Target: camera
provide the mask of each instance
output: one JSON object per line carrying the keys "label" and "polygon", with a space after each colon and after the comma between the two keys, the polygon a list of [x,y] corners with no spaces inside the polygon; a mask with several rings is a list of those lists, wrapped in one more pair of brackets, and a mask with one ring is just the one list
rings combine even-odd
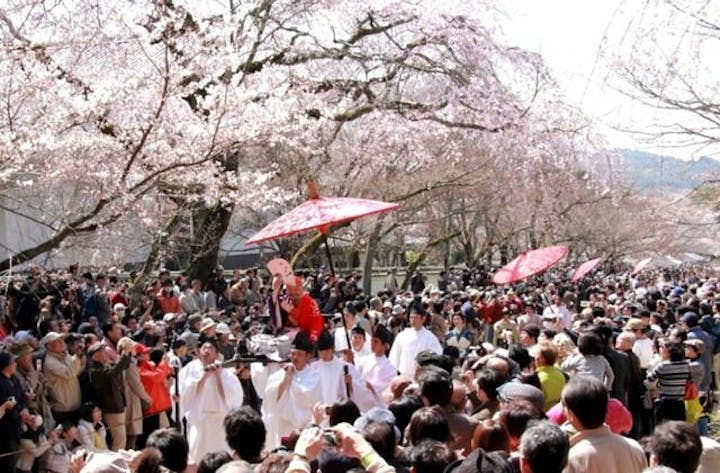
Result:
{"label": "camera", "polygon": [[328,446],[334,447],[338,445],[337,438],[334,431],[331,429],[324,429],[323,433],[323,437],[325,441]]}

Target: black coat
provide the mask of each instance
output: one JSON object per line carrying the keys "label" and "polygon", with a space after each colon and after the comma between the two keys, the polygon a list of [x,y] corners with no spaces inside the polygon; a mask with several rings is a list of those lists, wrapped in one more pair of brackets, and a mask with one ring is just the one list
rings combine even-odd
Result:
{"label": "black coat", "polygon": [[604,354],[612,369],[615,377],[612,387],[610,395],[622,402],[624,406],[629,407],[628,393],[630,385],[631,371],[631,361],[627,354],[614,349],[608,349]]}
{"label": "black coat", "polygon": [[22,428],[20,417],[20,411],[26,407],[24,392],[20,380],[14,375],[7,377],[0,373],[0,404],[5,403],[9,397],[13,396],[17,402],[14,408],[7,410],[2,418],[0,418],[0,443],[12,440],[18,440],[22,434]]}
{"label": "black coat", "polygon": [[116,364],[109,364],[105,365],[93,361],[89,367],[89,379],[95,391],[95,397],[103,413],[121,413],[125,411],[126,403],[124,396],[123,372],[129,367],[132,357],[125,355],[120,358]]}

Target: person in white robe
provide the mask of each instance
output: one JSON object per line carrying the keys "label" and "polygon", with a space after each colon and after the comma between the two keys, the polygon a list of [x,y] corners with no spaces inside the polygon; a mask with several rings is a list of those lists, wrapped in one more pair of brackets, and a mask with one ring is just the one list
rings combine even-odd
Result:
{"label": "person in white robe", "polygon": [[353,359],[357,365],[357,363],[362,357],[372,356],[372,352],[371,343],[368,343],[369,341],[368,333],[364,329],[358,325],[357,325],[351,329],[351,347],[353,355]]}
{"label": "person in white robe", "polygon": [[[389,387],[393,378],[397,375],[397,370],[390,362],[387,356],[392,340],[392,333],[384,326],[378,324],[371,339],[372,355],[360,359],[357,364],[358,369],[363,377],[369,390],[377,397],[382,399],[382,395]],[[378,405],[384,405],[384,401]]]}
{"label": "person in white robe", "polygon": [[321,385],[322,381],[316,368],[310,365],[313,348],[309,337],[303,332],[298,332],[293,342],[293,347],[290,353],[291,364],[273,374],[268,378],[266,387],[264,391],[262,411],[266,429],[266,449],[271,450],[280,446],[280,439],[294,430],[303,428],[311,423],[313,407],[321,400],[322,394]]}
{"label": "person in white robe", "polygon": [[[348,335],[347,337],[345,327],[349,330],[350,330],[357,325],[357,320],[355,315],[351,310],[344,309],[343,314],[345,325],[340,324],[334,331],[335,345],[335,351],[339,354],[348,349]],[[370,341],[366,339],[362,350],[369,352],[370,350]]]}
{"label": "person in white robe", "polygon": [[179,380],[181,411],[187,420],[189,452],[191,458],[199,462],[206,453],[223,450],[233,454],[225,439],[225,434],[222,427],[225,416],[233,409],[241,407],[243,402],[243,391],[240,382],[231,369],[224,368],[217,362],[218,350],[214,341],[208,340],[201,345],[198,358],[180,370]]}
{"label": "person in white robe", "polygon": [[350,399],[355,403],[360,411],[364,412],[379,404],[380,400],[367,388],[366,384],[357,368],[353,365],[336,358],[334,354],[334,337],[329,331],[323,331],[318,339],[317,345],[319,359],[312,364],[317,371],[321,380],[322,404],[329,406],[344,399]]}
{"label": "person in white robe", "polygon": [[421,308],[415,306],[411,309],[410,318],[410,326],[398,334],[393,344],[388,357],[392,365],[402,374],[406,376],[411,380],[415,380],[417,366],[416,357],[418,353],[425,350],[429,350],[438,354],[442,354],[442,348],[436,336],[423,326],[424,318],[424,314]]}

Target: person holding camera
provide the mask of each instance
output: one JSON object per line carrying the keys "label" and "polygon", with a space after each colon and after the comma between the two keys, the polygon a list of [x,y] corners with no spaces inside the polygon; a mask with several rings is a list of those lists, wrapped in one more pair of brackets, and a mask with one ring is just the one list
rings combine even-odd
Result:
{"label": "person holding camera", "polygon": [[88,350],[87,356],[91,359],[88,364],[89,380],[93,387],[100,407],[103,413],[103,420],[112,437],[111,449],[116,451],[125,448],[127,439],[126,424],[126,404],[124,396],[124,373],[130,365],[134,349],[133,344],[126,344],[118,349],[119,358],[117,363],[111,363],[109,355],[105,345],[101,342],[95,342]]}
{"label": "person holding camera", "polygon": [[393,473],[397,470],[388,464],[375,450],[371,444],[363,436],[360,432],[348,423],[340,423],[327,432],[316,426],[311,426],[303,430],[295,445],[292,460],[285,473],[311,473],[311,462],[318,459],[322,450],[332,447],[345,457],[357,459],[365,471],[372,473]]}
{"label": "person holding camera", "polygon": [[42,339],[47,350],[43,365],[47,393],[50,404],[53,419],[58,422],[71,418],[80,407],[82,398],[80,381],[78,377],[85,368],[86,364],[84,353],[81,351],[74,355],[66,354],[66,346],[63,336],[56,332],[50,332]]}
{"label": "person holding camera", "polygon": [[200,461],[206,453],[224,449],[229,453],[233,453],[226,441],[222,427],[224,418],[231,410],[241,407],[243,402],[243,390],[239,380],[230,369],[223,368],[222,364],[218,363],[218,351],[217,342],[213,339],[206,339],[199,348],[199,358],[191,362],[179,372],[179,385],[181,412],[187,419],[188,439],[190,457],[196,461]]}
{"label": "person holding camera", "polygon": [[15,375],[16,367],[15,357],[10,352],[0,352],[0,415],[0,461],[0,471],[14,473],[17,455],[10,452],[17,452],[22,432],[22,425],[21,416],[27,414],[26,405],[23,390],[20,382]]}

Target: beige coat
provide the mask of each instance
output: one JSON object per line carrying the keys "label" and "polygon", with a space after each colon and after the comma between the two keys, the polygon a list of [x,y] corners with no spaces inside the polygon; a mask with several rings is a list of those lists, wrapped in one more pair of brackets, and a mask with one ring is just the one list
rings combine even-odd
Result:
{"label": "beige coat", "polygon": [[607,425],[594,429],[588,429],[575,434],[570,439],[571,448],[569,454],[568,464],[563,473],[641,473],[647,466],[646,458],[640,445],[636,441],[612,433]]}
{"label": "beige coat", "polygon": [[85,358],[81,358],[64,354],[57,354],[48,352],[45,358],[44,365],[44,373],[46,381],[47,395],[52,409],[58,412],[71,412],[80,408],[81,402],[81,392],[78,377],[85,367]]}
{"label": "beige coat", "polygon": [[137,363],[133,361],[125,372],[125,390],[126,412],[126,427],[127,435],[142,435],[143,415],[142,401],[149,404],[152,400],[145,390],[141,382]]}

